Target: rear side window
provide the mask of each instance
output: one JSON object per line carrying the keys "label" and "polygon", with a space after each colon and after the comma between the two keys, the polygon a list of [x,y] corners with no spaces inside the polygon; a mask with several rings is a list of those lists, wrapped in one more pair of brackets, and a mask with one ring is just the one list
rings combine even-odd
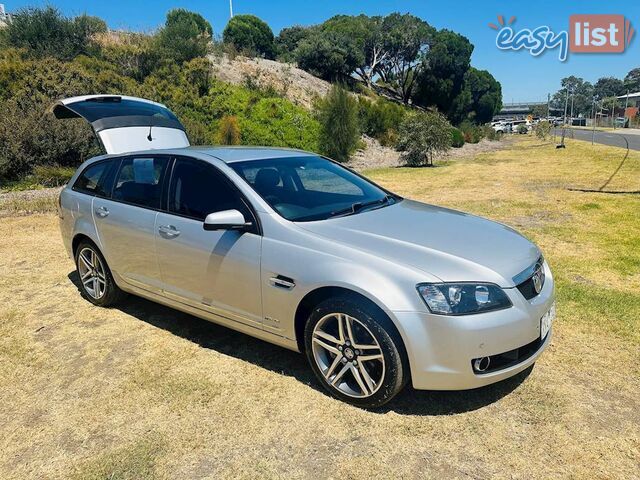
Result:
{"label": "rear side window", "polygon": [[113,193],[113,199],[144,207],[159,209],[161,204],[162,182],[167,168],[168,160],[166,157],[146,157],[144,158],[128,158],[123,160],[116,178]]}
{"label": "rear side window", "polygon": [[102,161],[87,167],[80,175],[74,184],[73,189],[81,192],[101,196],[107,196],[110,189],[109,175],[113,161]]}

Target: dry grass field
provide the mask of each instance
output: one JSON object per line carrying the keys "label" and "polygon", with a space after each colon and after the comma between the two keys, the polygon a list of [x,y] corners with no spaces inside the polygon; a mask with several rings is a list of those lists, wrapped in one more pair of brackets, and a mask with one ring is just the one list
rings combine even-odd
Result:
{"label": "dry grass field", "polygon": [[[65,256],[54,213],[19,214],[26,210],[45,211],[51,208],[43,202],[32,208],[23,204],[0,205],[0,332],[0,478],[150,479],[155,478],[328,478],[345,479],[388,478],[578,478],[603,479],[640,478],[640,195],[570,192],[567,187],[596,188],[610,175],[625,152],[570,140],[565,151],[529,138],[500,151],[445,163],[433,169],[386,169],[367,172],[370,177],[404,196],[484,215],[518,228],[541,246],[557,278],[558,315],[552,344],[533,369],[502,383],[469,392],[418,392],[409,388],[381,411],[363,411],[327,397],[313,377],[302,356],[140,299],[131,298],[117,309],[97,309],[80,296],[72,262]],[[640,190],[640,153],[633,153],[610,185],[611,190]]]}

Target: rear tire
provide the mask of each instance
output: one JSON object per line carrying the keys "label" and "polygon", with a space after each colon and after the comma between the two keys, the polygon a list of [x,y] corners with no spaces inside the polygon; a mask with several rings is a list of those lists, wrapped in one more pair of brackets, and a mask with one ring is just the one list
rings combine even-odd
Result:
{"label": "rear tire", "polygon": [[382,406],[397,395],[407,382],[409,375],[407,363],[404,361],[402,341],[387,317],[362,302],[353,299],[339,297],[323,301],[311,312],[305,327],[304,336],[306,356],[316,376],[325,389],[335,397],[343,401],[362,408],[374,408]]}
{"label": "rear tire", "polygon": [[84,240],[77,246],[75,257],[76,268],[80,279],[82,293],[90,302],[98,306],[105,307],[109,307],[116,304],[124,298],[125,294],[116,284],[114,280],[111,272],[101,252],[93,242]]}

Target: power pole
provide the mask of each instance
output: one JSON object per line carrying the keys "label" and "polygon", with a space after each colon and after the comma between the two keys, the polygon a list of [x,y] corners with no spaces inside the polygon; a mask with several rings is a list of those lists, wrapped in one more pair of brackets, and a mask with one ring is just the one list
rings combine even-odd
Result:
{"label": "power pole", "polygon": [[233,0],[229,0],[230,17],[231,18],[233,18],[233,6],[232,4]]}
{"label": "power pole", "polygon": [[[627,91],[625,103],[625,112],[624,110],[625,126],[627,122],[627,114],[629,95],[629,91]],[[630,121],[629,122],[630,124]]]}
{"label": "power pole", "polygon": [[550,116],[550,93],[548,93],[547,104],[547,121],[549,120]]}
{"label": "power pole", "polygon": [[571,101],[571,124],[573,123],[574,111],[574,93],[572,90]]}
{"label": "power pole", "polygon": [[592,146],[594,143],[595,138],[596,114],[596,101],[594,96],[593,101],[593,105],[592,109],[593,113],[593,119],[592,138]]}
{"label": "power pole", "polygon": [[565,126],[567,123],[567,110],[568,106],[569,90],[567,86],[565,103],[564,114],[564,120],[563,122]]}

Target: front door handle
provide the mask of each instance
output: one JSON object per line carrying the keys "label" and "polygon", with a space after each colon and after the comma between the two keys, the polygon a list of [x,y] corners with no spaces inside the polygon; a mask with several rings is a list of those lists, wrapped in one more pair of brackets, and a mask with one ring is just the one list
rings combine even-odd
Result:
{"label": "front door handle", "polygon": [[180,235],[181,231],[177,230],[175,226],[171,225],[161,225],[158,230],[160,234],[168,238],[174,238]]}
{"label": "front door handle", "polygon": [[109,215],[109,211],[106,207],[102,206],[101,206],[95,209],[95,211],[96,215],[101,218],[107,217]]}

